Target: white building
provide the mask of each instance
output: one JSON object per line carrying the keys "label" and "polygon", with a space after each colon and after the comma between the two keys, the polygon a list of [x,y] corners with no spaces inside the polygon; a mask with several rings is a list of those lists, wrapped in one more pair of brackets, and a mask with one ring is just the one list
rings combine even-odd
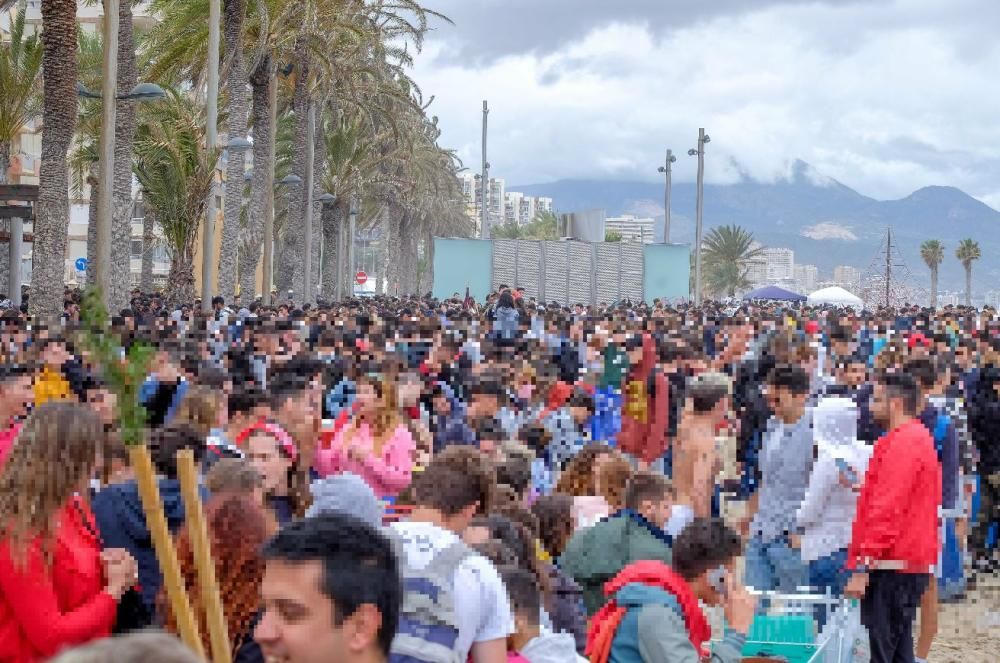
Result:
{"label": "white building", "polygon": [[767,267],[767,278],[768,282],[791,281],[794,279],[794,253],[793,249],[774,247],[764,247],[761,255]]}
{"label": "white building", "polygon": [[620,233],[624,242],[649,243],[654,242],[654,220],[650,218],[641,218],[631,215],[625,215],[618,217],[608,217],[605,222],[605,231]]}
{"label": "white building", "polygon": [[521,213],[522,205],[525,199],[524,194],[519,192],[505,192],[505,223],[519,225],[531,220],[523,217]]}
{"label": "white building", "polygon": [[[504,223],[507,219],[506,211],[505,180],[501,178],[490,178],[486,198],[487,220],[491,227]],[[478,224],[480,217],[483,203],[480,177],[473,173],[462,173],[460,177],[467,206],[467,214]]]}
{"label": "white building", "polygon": [[852,266],[841,265],[834,268],[833,275],[833,281],[841,287],[853,292],[858,291],[861,281],[861,274],[860,270]]}
{"label": "white building", "polygon": [[805,265],[794,265],[794,275],[795,289],[799,292],[808,294],[816,290],[819,279],[818,276],[818,268],[814,265],[803,264]]}

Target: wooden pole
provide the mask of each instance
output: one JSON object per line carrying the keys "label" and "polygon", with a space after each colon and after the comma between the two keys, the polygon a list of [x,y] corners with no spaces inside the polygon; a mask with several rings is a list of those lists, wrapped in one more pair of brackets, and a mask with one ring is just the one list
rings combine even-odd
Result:
{"label": "wooden pole", "polygon": [[203,510],[198,488],[197,473],[193,452],[189,449],[183,449],[177,452],[177,465],[186,517],[186,522],[196,568],[212,653],[213,663],[231,663],[231,650],[223,608],[216,578],[214,561],[211,555],[210,544]]}
{"label": "wooden pole", "polygon": [[184,643],[203,659],[205,655],[197,624],[180,570],[176,552],[163,511],[156,478],[148,448],[144,444],[130,447],[130,459],[134,470],[146,520],[150,530],[155,550],[163,576],[163,582],[171,608],[175,616],[179,634]]}

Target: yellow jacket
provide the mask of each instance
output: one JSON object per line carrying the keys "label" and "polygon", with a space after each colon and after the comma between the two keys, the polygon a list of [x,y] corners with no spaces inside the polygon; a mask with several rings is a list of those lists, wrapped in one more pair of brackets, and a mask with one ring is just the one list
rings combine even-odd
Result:
{"label": "yellow jacket", "polygon": [[65,399],[69,398],[71,394],[70,385],[67,379],[59,371],[53,370],[46,366],[42,370],[36,378],[34,385],[34,401],[36,407],[50,400],[57,399]]}

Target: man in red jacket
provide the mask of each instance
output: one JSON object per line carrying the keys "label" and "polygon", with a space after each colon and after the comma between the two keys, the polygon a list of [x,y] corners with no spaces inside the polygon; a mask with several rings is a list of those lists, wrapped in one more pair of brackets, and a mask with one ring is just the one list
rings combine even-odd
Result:
{"label": "man in red jacket", "polygon": [[641,467],[645,468],[664,455],[667,448],[668,398],[668,387],[665,375],[656,370],[657,355],[655,342],[650,334],[644,333],[627,339],[626,346],[629,357],[630,370],[623,384],[624,401],[621,429],[617,439],[619,449],[639,461]]}
{"label": "man in red jacket", "polygon": [[874,387],[872,413],[888,432],[876,442],[860,494],[848,554],[847,568],[855,571],[844,592],[849,596],[861,598],[861,621],[869,631],[872,662],[914,662],[912,626],[921,597],[931,579],[930,573],[938,558],[938,512],[941,502],[941,469],[930,434],[917,417],[920,395],[918,386],[911,375],[896,371],[881,374]]}

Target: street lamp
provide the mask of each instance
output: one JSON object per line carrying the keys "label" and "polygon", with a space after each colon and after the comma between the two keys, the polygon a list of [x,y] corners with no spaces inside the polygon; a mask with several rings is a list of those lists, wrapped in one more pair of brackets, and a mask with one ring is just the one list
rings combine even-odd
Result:
{"label": "street lamp", "polygon": [[666,153],[665,165],[658,168],[659,173],[665,174],[665,183],[664,204],[665,212],[664,243],[666,244],[670,243],[671,219],[671,183],[672,163],[676,162],[676,157],[672,154],[672,150],[668,149]]}
{"label": "street lamp", "polygon": [[692,149],[688,151],[689,156],[698,156],[696,212],[695,265],[695,290],[694,299],[696,305],[701,305],[702,253],[703,193],[703,187],[705,144],[710,143],[710,138],[705,132],[705,128],[700,128],[697,149]]}

